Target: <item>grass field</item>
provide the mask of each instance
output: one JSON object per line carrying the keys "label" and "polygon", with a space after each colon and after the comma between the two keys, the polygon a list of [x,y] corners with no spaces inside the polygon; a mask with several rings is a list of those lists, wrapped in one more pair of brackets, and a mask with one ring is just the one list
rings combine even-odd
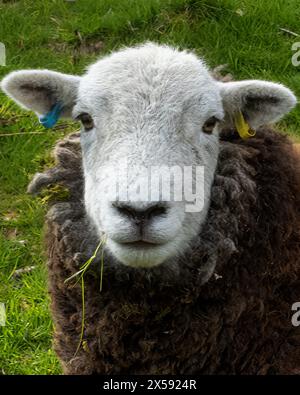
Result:
{"label": "grass field", "polygon": [[[7,66],[0,66],[0,79],[10,71],[23,68],[48,68],[71,73],[81,73],[91,61],[122,46],[149,40],[166,43],[193,50],[205,58],[210,66],[228,63],[227,71],[233,74],[235,79],[250,78],[268,79],[285,83],[300,96],[300,67],[292,66],[291,59],[293,52],[291,47],[294,42],[300,41],[300,37],[284,32],[281,28],[300,34],[300,13],[299,0],[280,0],[274,1],[252,0],[243,1],[231,0],[81,0],[72,1],[54,0],[24,0],[0,1],[0,41],[6,45]],[[61,372],[59,364],[51,348],[52,326],[48,309],[45,261],[42,251],[43,216],[46,209],[40,199],[26,195],[26,187],[32,175],[46,165],[51,148],[56,140],[75,128],[75,124],[60,122],[56,130],[45,132],[39,124],[35,115],[22,111],[0,93],[0,133],[13,135],[0,137],[0,302],[6,303],[7,325],[0,328],[0,374],[56,374]],[[300,111],[299,107],[281,122],[281,128],[293,135],[295,139],[300,139]],[[30,266],[36,266],[31,272],[15,276],[15,270]],[[31,132],[43,133],[24,135]]]}

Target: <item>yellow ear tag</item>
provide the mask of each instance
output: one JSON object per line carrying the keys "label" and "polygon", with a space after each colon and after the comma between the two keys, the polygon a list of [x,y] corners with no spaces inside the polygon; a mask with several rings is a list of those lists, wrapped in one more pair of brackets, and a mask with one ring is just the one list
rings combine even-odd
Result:
{"label": "yellow ear tag", "polygon": [[255,136],[256,132],[257,131],[253,130],[245,120],[241,111],[240,111],[236,113],[234,118],[235,126],[239,134],[242,139],[247,139],[247,138]]}

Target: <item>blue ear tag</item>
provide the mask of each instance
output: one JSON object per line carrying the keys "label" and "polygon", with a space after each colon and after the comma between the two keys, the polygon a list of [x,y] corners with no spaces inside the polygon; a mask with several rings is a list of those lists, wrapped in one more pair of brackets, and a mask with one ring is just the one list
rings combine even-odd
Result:
{"label": "blue ear tag", "polygon": [[40,123],[46,128],[50,128],[54,126],[57,122],[62,112],[63,108],[61,104],[60,103],[56,103],[47,114],[40,117],[39,118]]}

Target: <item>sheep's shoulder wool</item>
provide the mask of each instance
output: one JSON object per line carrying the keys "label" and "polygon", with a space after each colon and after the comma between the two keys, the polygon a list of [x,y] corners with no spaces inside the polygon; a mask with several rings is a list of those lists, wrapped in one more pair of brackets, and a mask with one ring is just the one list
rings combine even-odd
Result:
{"label": "sheep's shoulder wool", "polygon": [[233,130],[224,130],[221,136],[221,152],[212,192],[210,210],[204,227],[192,247],[173,262],[166,262],[157,268],[138,270],[121,265],[108,254],[104,255],[103,290],[99,291],[100,259],[96,260],[85,275],[85,327],[83,345],[75,355],[80,336],[82,321],[82,300],[80,283],[74,286],[76,280],[64,283],[93,253],[98,242],[85,214],[83,204],[83,182],[79,136],[75,134],[58,143],[55,150],[57,165],[43,174],[37,174],[29,187],[30,192],[35,192],[48,185],[61,184],[69,189],[68,201],[54,201],[47,215],[46,241],[48,254],[48,271],[52,314],[55,325],[55,349],[67,374],[189,374],[213,373],[266,374],[300,374],[300,328],[292,325],[292,305],[300,299],[300,169],[298,156],[293,151],[293,146],[286,137],[265,128],[258,131],[256,137],[242,141]]}

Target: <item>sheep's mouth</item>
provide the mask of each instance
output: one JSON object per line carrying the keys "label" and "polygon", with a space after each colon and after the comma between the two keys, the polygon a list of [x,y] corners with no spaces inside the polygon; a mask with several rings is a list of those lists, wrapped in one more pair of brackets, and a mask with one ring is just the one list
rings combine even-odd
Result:
{"label": "sheep's mouth", "polygon": [[129,241],[116,241],[112,239],[108,239],[107,246],[110,251],[115,257],[118,261],[127,266],[139,268],[149,268],[160,264],[165,261],[168,256],[173,253],[170,250],[169,242],[165,242],[161,243],[157,240],[151,240],[147,241],[144,239],[137,239]]}
{"label": "sheep's mouth", "polygon": [[127,242],[119,243],[123,246],[129,247],[130,248],[141,249],[145,249],[154,248],[161,245],[162,244],[151,242],[150,242],[142,240],[138,240],[138,241],[131,242]]}

